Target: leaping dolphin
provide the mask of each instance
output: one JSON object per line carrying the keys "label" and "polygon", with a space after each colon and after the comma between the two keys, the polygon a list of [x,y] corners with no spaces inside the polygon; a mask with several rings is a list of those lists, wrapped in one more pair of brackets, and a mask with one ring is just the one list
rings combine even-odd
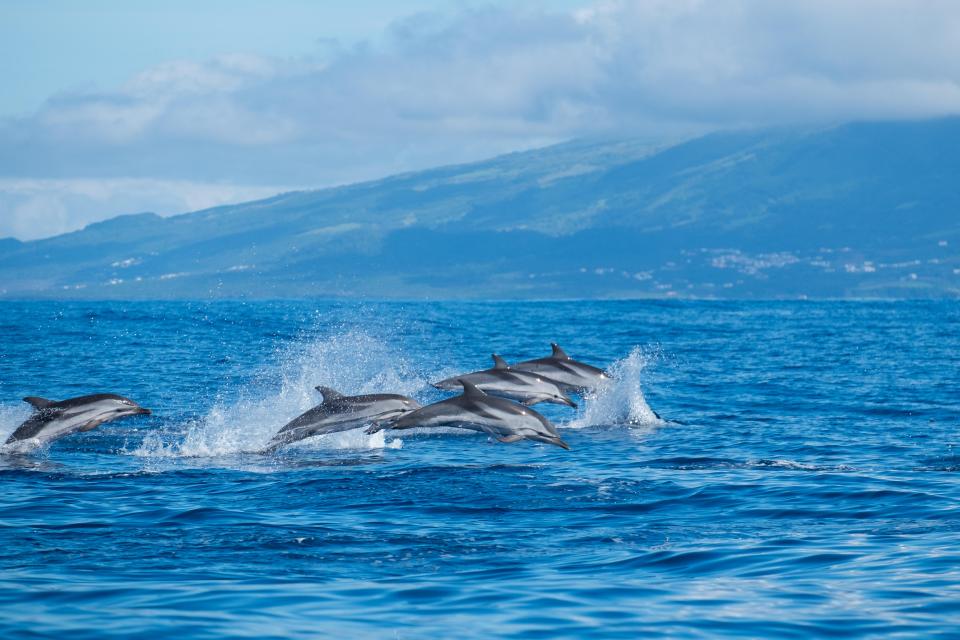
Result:
{"label": "leaping dolphin", "polygon": [[402,395],[390,394],[375,394],[352,396],[346,396],[328,387],[318,386],[315,388],[323,394],[323,402],[289,422],[274,436],[261,453],[270,453],[283,446],[313,436],[341,432],[398,418],[422,406],[415,400]]}
{"label": "leaping dolphin", "polygon": [[467,380],[461,380],[463,391],[462,395],[425,406],[390,422],[371,427],[367,432],[372,433],[382,429],[408,429],[420,427],[452,427],[484,432],[506,443],[527,439],[556,445],[566,449],[570,448],[560,437],[555,428],[545,417],[530,408],[505,399],[489,395]]}
{"label": "leaping dolphin", "polygon": [[546,377],[560,384],[562,388],[580,393],[587,391],[593,391],[612,379],[609,375],[599,368],[571,359],[557,343],[551,343],[552,353],[549,357],[525,361],[513,365],[512,369],[536,373]]}
{"label": "leaping dolphin", "polygon": [[6,446],[17,442],[30,441],[38,447],[74,433],[89,431],[104,423],[128,416],[151,414],[150,410],[142,407],[133,401],[115,394],[94,394],[61,401],[54,401],[38,397],[27,397],[23,400],[34,407],[36,412],[18,427],[5,443]]}
{"label": "leaping dolphin", "polygon": [[436,388],[444,390],[455,390],[461,387],[462,380],[469,382],[485,393],[517,401],[528,406],[543,402],[562,404],[575,408],[578,406],[563,391],[556,382],[536,373],[516,370],[508,365],[499,355],[493,353],[494,368],[452,377],[433,384]]}

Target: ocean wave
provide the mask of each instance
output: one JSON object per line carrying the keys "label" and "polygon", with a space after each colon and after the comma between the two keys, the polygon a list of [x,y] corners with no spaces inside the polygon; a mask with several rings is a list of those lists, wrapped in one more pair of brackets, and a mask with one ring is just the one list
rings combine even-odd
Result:
{"label": "ocean wave", "polygon": [[[277,363],[260,373],[257,378],[261,383],[244,390],[235,401],[215,403],[203,417],[150,434],[140,446],[130,451],[133,455],[147,457],[208,457],[260,451],[280,428],[292,419],[320,403],[322,399],[314,387],[321,383],[347,394],[379,393],[385,390],[409,395],[423,389],[427,383],[392,345],[392,341],[354,330],[307,342],[295,343],[281,353]],[[293,446],[326,450],[399,448],[403,442],[384,433],[366,434],[361,429],[311,438]]]}
{"label": "ocean wave", "polygon": [[[162,422],[158,428],[147,433],[142,441],[121,449],[121,453],[141,457],[175,458],[182,457],[212,457],[259,452],[284,424],[321,402],[323,397],[314,389],[319,383],[349,394],[390,392],[414,396],[427,404],[439,395],[428,384],[450,369],[449,365],[440,368],[440,374],[422,372],[397,348],[395,340],[355,329],[320,338],[295,342],[281,349],[275,360],[250,376],[251,384],[227,398],[218,398],[201,416]],[[595,426],[626,425],[633,427],[653,427],[664,423],[647,403],[641,387],[642,374],[658,357],[655,351],[634,347],[628,356],[613,363],[609,369],[615,380],[583,399],[574,418],[557,420],[558,427],[572,429]],[[404,442],[387,431],[371,434],[357,430],[314,437],[289,445],[292,450],[334,450],[400,448]],[[0,438],[5,439],[31,412],[25,405],[0,405]],[[461,429],[431,429],[428,433],[465,434]],[[417,429],[403,434],[413,437],[422,434],[424,430]]]}
{"label": "ocean wave", "polygon": [[25,403],[19,403],[15,405],[11,404],[0,404],[0,454],[11,453],[22,453],[35,447],[31,444],[15,443],[8,444],[3,444],[10,436],[30,415],[32,411],[30,407]]}
{"label": "ocean wave", "polygon": [[574,429],[606,425],[626,425],[638,427],[651,427],[667,424],[648,404],[642,389],[641,381],[644,371],[659,358],[658,352],[635,346],[628,356],[615,362],[608,370],[614,379],[595,391],[585,396],[578,410],[576,417],[569,421],[560,423],[559,427]]}

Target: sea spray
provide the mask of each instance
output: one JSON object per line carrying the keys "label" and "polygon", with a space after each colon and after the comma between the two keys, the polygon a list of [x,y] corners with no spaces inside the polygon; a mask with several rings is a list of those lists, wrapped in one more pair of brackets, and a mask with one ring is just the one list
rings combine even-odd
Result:
{"label": "sea spray", "polygon": [[33,410],[31,407],[25,403],[11,404],[0,404],[0,454],[5,453],[17,453],[23,450],[22,443],[12,443],[8,445],[3,444],[18,427],[22,423],[29,418]]}
{"label": "sea spray", "polygon": [[[411,395],[428,384],[392,345],[392,341],[373,336],[359,330],[349,330],[332,336],[293,344],[281,351],[278,362],[256,376],[257,383],[243,389],[235,401],[218,401],[202,417],[150,436],[132,453],[143,456],[214,456],[259,451],[281,427],[295,417],[321,402],[321,395],[314,388],[321,384],[350,395],[387,392]],[[400,442],[381,433],[367,435],[361,430],[311,438],[297,446],[330,449],[379,448],[400,446]]]}
{"label": "sea spray", "polygon": [[582,428],[592,426],[622,424],[636,426],[654,425],[663,422],[646,402],[641,386],[642,372],[657,359],[657,352],[634,347],[628,356],[616,362],[607,369],[614,379],[583,398],[577,416],[570,421],[559,425],[564,428]]}

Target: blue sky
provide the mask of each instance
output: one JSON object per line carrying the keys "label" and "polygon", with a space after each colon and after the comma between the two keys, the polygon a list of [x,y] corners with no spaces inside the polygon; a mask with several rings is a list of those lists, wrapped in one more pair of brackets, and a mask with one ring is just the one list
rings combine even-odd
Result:
{"label": "blue sky", "polygon": [[[295,57],[323,50],[324,42],[336,40],[345,45],[377,39],[393,21],[416,13],[456,10],[472,3],[446,0],[425,0],[341,2],[289,0],[267,3],[244,0],[171,0],[164,2],[109,0],[5,0],[0,8],[0,76],[6,80],[0,116],[18,115],[39,108],[48,97],[61,91],[94,86],[107,87],[117,85],[143,69],[174,59],[205,60],[224,53],[243,52],[276,57]],[[574,8],[587,3],[555,1],[549,6]]]}
{"label": "blue sky", "polygon": [[150,210],[166,215],[291,189],[332,185],[451,162],[460,162],[581,136],[618,135],[663,139],[729,127],[842,122],[849,120],[943,116],[960,113],[960,3],[942,0],[912,3],[889,0],[783,0],[617,0],[545,2],[304,2],[127,2],[99,0],[85,2],[8,0],[0,5],[0,70],[6,86],[0,99],[0,237],[34,238],[68,231],[116,214]]}

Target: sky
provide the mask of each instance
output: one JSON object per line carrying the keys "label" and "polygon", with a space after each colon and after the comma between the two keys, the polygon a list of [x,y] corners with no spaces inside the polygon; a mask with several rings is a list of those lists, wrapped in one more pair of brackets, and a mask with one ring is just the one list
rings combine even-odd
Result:
{"label": "sky", "polygon": [[151,211],[166,215],[267,196],[281,191],[334,185],[596,135],[668,139],[726,128],[949,116],[960,113],[960,3],[950,0],[820,0],[450,1],[436,0],[325,2],[283,0],[267,3],[234,0],[131,2],[119,0],[1,0],[0,9],[0,219],[0,235],[27,240],[59,234],[118,214]]}

